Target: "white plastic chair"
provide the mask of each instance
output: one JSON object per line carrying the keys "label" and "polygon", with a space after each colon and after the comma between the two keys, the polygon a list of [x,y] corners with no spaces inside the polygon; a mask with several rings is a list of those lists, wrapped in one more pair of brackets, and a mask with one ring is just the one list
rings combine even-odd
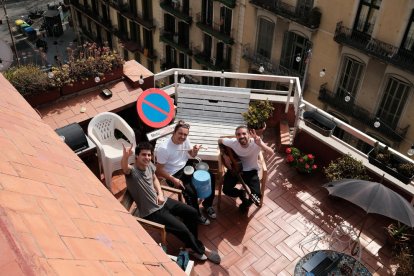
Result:
{"label": "white plastic chair", "polygon": [[[90,122],[88,126],[88,135],[93,141],[97,145],[99,158],[103,169],[105,180],[105,184],[109,190],[111,187],[112,173],[117,170],[121,169],[121,161],[123,153],[123,149],[122,144],[129,148],[132,142],[133,150],[135,150],[136,142],[135,134],[131,127],[121,117],[114,113],[108,112],[103,112],[94,117]],[[115,129],[119,130],[129,141],[129,142],[122,138],[118,139],[115,138]],[[129,159],[129,163],[134,163],[134,154]]]}

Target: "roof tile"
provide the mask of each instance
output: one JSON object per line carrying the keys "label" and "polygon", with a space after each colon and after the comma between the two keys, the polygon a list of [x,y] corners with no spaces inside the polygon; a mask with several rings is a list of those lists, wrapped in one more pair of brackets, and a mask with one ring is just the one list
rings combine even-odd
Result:
{"label": "roof tile", "polygon": [[100,239],[96,240],[94,239],[78,238],[66,237],[62,237],[62,239],[69,249],[75,258],[75,259],[92,260],[120,261],[119,257],[113,249],[114,249],[113,243],[107,239]]}
{"label": "roof tile", "polygon": [[38,205],[36,200],[35,197],[21,194],[4,190],[3,189],[0,193],[0,206],[16,211],[30,212],[35,213],[39,213],[41,212]]}
{"label": "roof tile", "polygon": [[24,194],[36,196],[47,197],[52,198],[53,196],[47,187],[44,183],[32,180],[4,174],[0,174],[0,183],[4,188],[6,190]]}
{"label": "roof tile", "polygon": [[66,212],[68,213],[71,218],[78,218],[87,219],[88,217],[84,211],[80,206],[74,199],[70,192],[65,188],[51,185],[49,185],[49,189],[54,195],[60,203],[64,207]]}
{"label": "roof tile", "polygon": [[127,267],[132,271],[134,275],[147,276],[155,275],[157,274],[152,274],[144,264],[130,263],[126,263]]}
{"label": "roof tile", "polygon": [[68,215],[57,200],[53,199],[39,199],[39,204],[48,216],[50,220],[50,223],[52,223],[56,229],[59,235],[63,236],[78,237],[83,237],[72,221]]}
{"label": "roof tile", "polygon": [[107,275],[111,275],[104,265],[97,261],[79,260],[67,260],[49,259],[48,262],[50,265],[58,275],[68,275],[66,276],[75,275],[86,275],[90,276],[94,275],[99,276]]}
{"label": "roof tile", "polygon": [[65,245],[62,241],[57,232],[54,228],[47,220],[44,216],[40,215],[32,214],[22,214],[25,221],[33,236],[36,240],[39,246],[45,257],[50,258],[72,259],[73,257],[67,249]]}
{"label": "roof tile", "polygon": [[[90,103],[95,101],[103,103],[100,108],[118,109],[124,105],[132,105],[142,90],[134,89],[122,83],[114,85],[113,98],[104,100],[99,95],[99,90],[81,97],[83,104],[76,98],[65,100],[42,110],[44,121],[38,115],[4,78],[0,76],[0,144],[0,234],[7,233],[8,237],[6,244],[0,243],[2,251],[0,258],[0,270],[10,275],[52,274],[63,275],[106,275],[116,273],[129,274],[152,275],[147,266],[157,275],[172,274],[174,262],[169,261],[166,267],[159,260],[167,262],[168,258],[139,224],[124,208],[66,144],[61,140],[53,129],[78,120],[84,120],[96,114],[97,110]],[[86,113],[79,112],[82,106],[86,107]],[[6,260],[7,267],[2,266],[1,260]]]}
{"label": "roof tile", "polygon": [[86,212],[90,219],[99,222],[118,225],[125,225],[125,223],[115,211],[103,210],[102,209],[88,206],[81,206],[82,209]]}
{"label": "roof tile", "polygon": [[125,263],[119,262],[102,262],[102,263],[107,269],[109,271],[114,275],[142,275],[140,274],[135,274],[127,267]]}

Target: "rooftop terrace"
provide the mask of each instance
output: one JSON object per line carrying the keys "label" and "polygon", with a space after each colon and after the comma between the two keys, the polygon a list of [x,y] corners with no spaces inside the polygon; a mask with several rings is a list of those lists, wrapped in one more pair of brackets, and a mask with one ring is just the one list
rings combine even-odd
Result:
{"label": "rooftop terrace", "polygon": [[[138,96],[143,90],[131,88],[125,81],[110,85],[114,95],[111,100],[104,100],[98,96],[98,90],[39,109],[40,117],[1,75],[0,81],[4,88],[0,100],[0,147],[2,154],[0,158],[0,190],[1,232],[0,241],[4,250],[0,264],[3,271],[24,275],[31,274],[72,274],[77,273],[100,274],[123,273],[165,275],[178,275],[179,270],[156,245],[159,237],[151,234],[155,240],[132,218],[71,150],[59,138],[52,129],[76,121],[84,124],[97,113],[79,115],[81,106],[87,104],[87,110],[104,111],[118,111],[122,105],[119,100],[130,99],[129,107],[133,105],[133,98]],[[283,154],[276,153],[266,158],[269,174],[263,208],[251,207],[247,215],[239,214],[233,199],[223,196],[217,220],[213,220],[210,226],[199,226],[201,240],[209,247],[218,250],[222,257],[222,264],[196,263],[195,272],[200,275],[292,275],[297,261],[314,248],[331,248],[330,244],[322,241],[317,244],[305,241],[314,236],[327,237],[337,224],[345,222],[355,227],[359,226],[365,215],[361,209],[346,201],[330,197],[325,189],[320,186],[327,181],[320,171],[310,176],[299,174],[285,163]],[[303,124],[300,113],[304,110],[312,110],[317,108],[302,100],[298,78],[193,70],[174,69],[155,75],[155,81],[159,83],[175,75],[175,84],[163,88],[173,96],[175,86],[179,85],[178,75],[191,76],[198,79],[203,76],[270,81],[292,87],[293,93],[281,90],[253,90],[251,100],[270,98],[280,110],[270,122],[264,140],[275,149],[278,132],[278,121],[286,109],[291,122],[296,126],[295,141],[305,150],[314,153],[323,165],[328,159],[348,152],[363,160],[374,176],[383,174],[378,168],[370,167],[364,154],[333,137],[323,137]],[[384,227],[392,221],[379,215],[370,215],[360,239],[363,247],[362,261],[373,275],[392,275],[396,268],[391,257],[391,248],[386,243]],[[411,200],[414,193],[414,184],[405,185],[386,173],[385,184],[397,190]],[[344,131],[372,145],[375,140],[335,118],[331,118]],[[124,178],[119,174],[114,176],[112,193],[120,198],[125,187]],[[176,253],[181,243],[168,234],[169,253]]]}

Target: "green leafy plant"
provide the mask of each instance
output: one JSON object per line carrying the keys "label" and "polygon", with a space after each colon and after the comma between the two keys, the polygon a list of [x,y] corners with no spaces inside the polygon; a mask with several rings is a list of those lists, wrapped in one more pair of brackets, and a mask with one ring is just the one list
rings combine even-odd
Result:
{"label": "green leafy plant", "polygon": [[396,241],[401,242],[405,242],[409,240],[410,239],[409,230],[410,230],[408,226],[399,222],[394,222],[396,223],[392,223],[386,227],[386,229],[390,237]]}
{"label": "green leafy plant", "polygon": [[362,162],[355,159],[350,155],[348,154],[330,162],[328,166],[324,168],[324,173],[329,182],[333,181],[347,178],[352,179],[357,179],[368,180],[370,179],[366,171],[366,169]]}
{"label": "green leafy plant", "polygon": [[52,88],[57,86],[56,82],[55,82],[49,78],[47,73],[41,70],[41,68],[32,64],[13,67],[2,73],[5,77],[23,96],[38,95]]}
{"label": "green leafy plant", "polygon": [[398,165],[397,170],[398,172],[406,176],[411,177],[413,174],[414,176],[414,164],[412,163],[403,163]]}
{"label": "green leafy plant", "polygon": [[59,86],[70,85],[78,81],[84,81],[96,77],[103,77],[105,73],[107,73],[115,69],[120,67],[124,64],[124,60],[119,55],[116,51],[112,51],[109,47],[99,47],[94,43],[86,43],[74,50],[69,47],[67,49],[68,59],[67,63],[56,67],[52,67],[53,79]]}
{"label": "green leafy plant", "polygon": [[286,159],[287,163],[292,167],[296,167],[299,172],[303,172],[310,173],[318,168],[316,164],[315,163],[315,159],[314,155],[310,154],[305,154],[303,153],[298,149],[294,147],[288,147],[285,152],[287,153]]}
{"label": "green leafy plant", "polygon": [[394,261],[398,264],[398,268],[395,275],[398,276],[408,276],[413,275],[414,261],[413,249],[408,246],[403,246],[393,257]]}
{"label": "green leafy plant", "polygon": [[274,108],[272,104],[269,100],[264,100],[260,101],[255,101],[250,104],[247,112],[242,113],[242,115],[247,124],[248,128],[253,129],[259,129],[264,128],[265,124],[265,122],[269,119],[273,112]]}

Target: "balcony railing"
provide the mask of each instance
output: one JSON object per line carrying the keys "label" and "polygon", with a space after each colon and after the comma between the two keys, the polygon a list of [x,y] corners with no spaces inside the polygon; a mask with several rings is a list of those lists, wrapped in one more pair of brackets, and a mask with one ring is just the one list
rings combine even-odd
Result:
{"label": "balcony railing", "polygon": [[336,28],[334,39],[338,43],[346,45],[361,51],[371,56],[373,56],[383,61],[394,65],[404,70],[407,70],[414,73],[414,53],[401,48],[396,47],[392,45],[373,38],[370,36],[352,29],[345,27],[342,22],[338,22]]}
{"label": "balcony railing", "polygon": [[213,0],[219,2],[230,8],[234,8],[236,4],[236,0]]}
{"label": "balcony railing", "polygon": [[206,49],[203,51],[196,47],[193,48],[194,59],[195,59],[197,63],[210,69],[215,71],[219,71],[223,70],[227,71],[231,71],[230,60],[212,58],[210,57],[211,49]]}
{"label": "balcony railing", "polygon": [[191,45],[187,43],[184,43],[180,40],[182,40],[183,35],[180,35],[180,32],[176,33],[168,31],[167,32],[164,28],[160,29],[160,40],[165,43],[166,43],[180,51],[192,56],[192,52]]}
{"label": "balcony railing", "polygon": [[269,73],[276,75],[299,77],[302,80],[303,76],[292,70],[288,68],[282,66],[278,64],[274,63],[268,58],[252,50],[251,49],[249,45],[244,45],[243,48],[243,55],[242,57],[247,61],[254,64],[258,67],[263,66],[264,70]]}
{"label": "balcony railing", "polygon": [[110,19],[108,18],[106,18],[106,19],[101,16],[98,15],[93,12],[92,9],[79,3],[80,2],[72,2],[72,4],[75,8],[76,9],[80,11],[85,15],[95,22],[100,25],[104,28],[110,31],[113,31],[113,27]]}
{"label": "balcony railing", "polygon": [[196,21],[197,21],[196,25],[203,31],[213,36],[219,40],[227,44],[231,45],[235,42],[234,41],[232,37],[232,34],[234,34],[234,29],[230,29],[230,33],[226,33],[222,28],[222,24],[214,22],[211,23],[211,25],[206,23],[203,19],[201,13],[197,13],[196,16]]}
{"label": "balcony railing", "polygon": [[398,128],[400,127],[393,128],[389,126],[384,123],[377,128],[373,128],[374,123],[377,119],[375,115],[371,113],[367,110],[351,102],[346,102],[343,97],[340,97],[327,89],[325,83],[320,87],[319,94],[319,99],[324,102],[335,108],[345,114],[354,118],[369,127],[381,133],[389,138],[399,142],[403,141],[408,131],[409,125],[404,128]]}
{"label": "balcony railing", "polygon": [[131,11],[130,6],[128,3],[122,3],[122,1],[119,1],[113,0],[109,2],[109,5],[113,8],[119,11],[121,15],[122,15],[130,20],[135,22],[139,24],[147,29],[151,30],[155,28],[154,22],[151,16],[144,14],[140,11],[134,10],[136,11]]}
{"label": "balcony railing", "polygon": [[250,0],[250,3],[254,5],[262,8],[274,13],[279,16],[291,20],[311,29],[315,29],[319,28],[321,16],[321,13],[318,8],[314,8],[308,12],[298,12],[295,6],[292,6],[281,1],[257,0]]}
{"label": "balcony railing", "polygon": [[188,12],[188,13],[184,11],[182,6],[179,3],[181,2],[173,2],[170,0],[160,0],[160,7],[165,11],[173,15],[188,24],[191,24],[192,20],[192,13],[190,8]]}

